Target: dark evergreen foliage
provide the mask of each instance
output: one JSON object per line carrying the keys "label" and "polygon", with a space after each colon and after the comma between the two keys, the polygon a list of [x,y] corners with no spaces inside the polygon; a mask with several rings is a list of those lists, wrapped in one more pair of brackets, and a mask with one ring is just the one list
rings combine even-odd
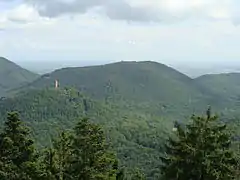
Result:
{"label": "dark evergreen foliage", "polygon": [[20,179],[25,180],[36,179],[40,179],[41,176],[38,165],[38,157],[35,148],[33,140],[29,138],[30,133],[27,127],[24,126],[22,122],[19,118],[19,116],[16,112],[8,113],[7,121],[5,122],[5,126],[3,131],[0,135],[0,179],[7,180],[11,179],[12,180],[18,180]]}
{"label": "dark evergreen foliage", "polygon": [[71,174],[75,179],[84,180],[103,180],[114,179],[116,176],[116,169],[114,169],[114,165],[116,161],[115,155],[111,151],[110,153],[108,145],[106,142],[104,133],[102,129],[97,125],[89,123],[88,119],[84,118],[84,119],[80,121],[74,129],[72,148],[72,159],[70,167]]}
{"label": "dark evergreen foliage", "polygon": [[209,108],[206,117],[202,117],[192,116],[192,123],[188,124],[185,130],[179,126],[177,128],[177,137],[173,138],[170,138],[166,146],[166,156],[162,158],[163,162],[162,171],[165,179],[169,180],[173,179],[174,180],[231,180],[236,178],[236,171],[238,163],[238,159],[231,146],[231,135],[227,129],[226,124],[223,124],[219,121],[217,116],[212,116]]}
{"label": "dark evergreen foliage", "polygon": [[53,145],[53,147],[45,151],[43,164],[45,169],[45,178],[51,180],[68,180],[73,179],[73,178],[69,171],[70,165],[70,160],[72,157],[71,138],[70,134],[66,132],[61,132],[58,138],[59,139],[54,140]]}

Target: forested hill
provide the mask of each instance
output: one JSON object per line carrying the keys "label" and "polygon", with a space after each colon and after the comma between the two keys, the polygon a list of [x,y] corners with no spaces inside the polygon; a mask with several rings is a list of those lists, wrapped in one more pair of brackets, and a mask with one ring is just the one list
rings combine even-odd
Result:
{"label": "forested hill", "polygon": [[[55,80],[59,80],[60,88],[73,87],[86,94],[91,98],[121,104],[133,105],[135,107],[140,104],[140,107],[143,111],[145,107],[152,111],[156,112],[157,109],[160,115],[177,115],[176,118],[180,118],[178,114],[187,114],[197,112],[202,112],[206,106],[210,105],[216,110],[224,111],[225,114],[233,111],[237,111],[240,105],[239,101],[240,93],[238,80],[239,74],[229,74],[207,75],[194,79],[192,79],[172,68],[160,63],[150,61],[140,62],[123,62],[125,61],[115,63],[97,66],[65,68],[57,70],[49,74],[46,74],[19,88],[15,88],[8,91],[8,94],[14,94],[20,91],[27,91],[30,89],[40,89],[48,87],[53,88]],[[8,81],[4,78],[4,83],[14,82],[12,81]]]}
{"label": "forested hill", "polygon": [[14,63],[6,59],[7,58],[0,57],[0,97],[6,95],[7,91],[14,88],[17,88],[26,84],[33,81],[33,80],[37,79],[38,75],[31,72],[27,70],[22,68]]}
{"label": "forested hill", "polygon": [[120,104],[114,104],[103,101],[93,100],[83,95],[76,90],[72,89],[44,89],[42,90],[33,90],[24,92],[19,94],[15,97],[4,99],[0,101],[0,122],[3,123],[8,111],[17,111],[20,113],[21,117],[31,128],[38,146],[42,148],[51,144],[51,138],[55,137],[57,131],[62,130],[71,129],[79,119],[86,116],[90,118],[91,121],[99,124],[103,127],[107,135],[107,139],[110,141],[122,164],[123,164],[130,168],[133,167],[139,167],[150,177],[159,176],[159,168],[160,162],[159,158],[161,150],[165,141],[173,126],[173,121],[170,119],[165,119],[162,117],[155,116],[135,107],[128,106],[124,106]]}
{"label": "forested hill", "polygon": [[[19,88],[12,85],[15,89],[10,91],[12,96],[0,99],[0,123],[3,123],[8,111],[18,111],[25,122],[30,126],[33,131],[32,135],[35,139],[39,148],[50,145],[52,138],[56,136],[56,132],[60,130],[72,129],[78,119],[87,116],[93,122],[101,125],[106,133],[108,141],[110,141],[120,160],[121,164],[130,168],[134,167],[138,167],[143,170],[149,180],[158,179],[160,171],[159,168],[161,161],[159,157],[163,151],[163,145],[165,141],[172,133],[172,129],[175,121],[187,122],[192,113],[199,114],[205,111],[208,105],[212,105],[214,112],[220,113],[222,119],[226,121],[239,114],[240,101],[238,93],[238,74],[222,75],[209,75],[193,79],[173,69],[162,64],[148,61],[149,62],[122,62],[104,65],[78,68],[66,68],[57,70],[52,73],[44,75],[34,80],[28,79],[22,83],[31,82]],[[238,131],[240,126],[236,124],[236,121],[231,121],[231,127]],[[60,83],[60,88],[54,88],[54,83],[57,79]],[[5,78],[3,83],[8,83]]]}
{"label": "forested hill", "polygon": [[195,82],[203,87],[208,90],[208,93],[211,93],[217,95],[219,98],[220,96],[219,100],[226,103],[226,102],[231,103],[235,103],[240,101],[240,73],[227,73],[225,74],[215,74],[205,75],[195,79]]}
{"label": "forested hill", "polygon": [[35,89],[47,87],[53,87],[56,79],[60,81],[60,87],[74,87],[81,91],[86,93],[94,99],[105,99],[114,100],[118,102],[121,101],[136,102],[134,103],[145,102],[158,103],[161,108],[170,107],[175,107],[179,105],[186,107],[198,105],[205,105],[204,106],[214,99],[212,96],[208,96],[208,94],[204,94],[200,88],[194,84],[192,79],[185,75],[165,65],[159,63],[147,61],[148,62],[121,62],[98,66],[70,68],[59,69],[52,73],[43,76],[22,89],[26,89],[32,88]]}
{"label": "forested hill", "polygon": [[49,74],[45,74],[36,80],[19,89],[9,92],[13,93],[20,90],[26,91],[30,89],[40,89],[48,87],[54,87],[54,81],[59,79],[60,87],[73,87],[84,93],[88,94],[92,98],[106,100],[113,102],[122,103],[122,102],[130,104],[142,103],[147,104],[152,107],[157,107],[160,109],[178,110],[180,112],[184,109],[188,112],[194,112],[198,110],[202,110],[208,105],[210,105],[217,109],[229,111],[236,110],[240,105],[239,100],[240,95],[239,91],[240,87],[238,79],[240,75],[237,73],[227,74],[207,75],[194,79],[191,78],[166,65],[151,61],[139,62],[125,62],[123,61],[115,63],[97,66],[66,68],[57,70]]}

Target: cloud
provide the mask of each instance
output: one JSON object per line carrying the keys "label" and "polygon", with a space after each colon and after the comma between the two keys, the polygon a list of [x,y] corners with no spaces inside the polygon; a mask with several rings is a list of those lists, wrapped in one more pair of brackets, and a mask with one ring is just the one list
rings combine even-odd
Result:
{"label": "cloud", "polygon": [[150,9],[143,7],[132,7],[127,1],[121,0],[66,0],[27,0],[27,4],[28,3],[34,6],[38,11],[41,16],[50,17],[52,18],[67,14],[84,14],[88,11],[93,9],[97,9],[101,11],[99,12],[103,12],[111,19],[123,20],[136,21],[155,21],[158,19],[156,14],[153,13]]}
{"label": "cloud", "polygon": [[50,18],[40,16],[37,10],[33,7],[27,4],[23,4],[25,3],[21,4],[18,4],[15,6],[11,8],[3,9],[5,10],[0,11],[0,28],[2,29],[9,30],[11,29],[26,28],[30,25],[36,24],[40,23],[40,24],[44,22],[49,23],[50,19]]}
{"label": "cloud", "polygon": [[21,4],[23,5],[20,5],[15,8],[11,9],[11,10],[6,12],[6,18],[10,21],[16,22],[19,23],[28,23],[35,22],[41,19],[37,11],[32,7],[25,4]]}
{"label": "cloud", "polygon": [[[27,60],[31,61],[36,60],[57,60],[55,61],[82,60],[90,61],[97,60],[154,60],[156,61],[165,59],[164,63],[181,61],[186,62],[218,61],[220,59],[240,59],[238,47],[240,39],[240,26],[234,26],[233,21],[237,24],[238,20],[238,8],[234,9],[233,1],[227,0],[127,0],[81,0],[61,0],[27,0],[3,11],[0,10],[0,29],[6,29],[0,33],[0,55],[9,57],[14,60]],[[144,22],[142,23],[127,23],[131,21]]]}
{"label": "cloud", "polygon": [[233,2],[236,0],[26,0],[26,2],[34,6],[38,11],[41,16],[50,17],[52,18],[68,14],[83,14],[92,9],[97,8],[102,9],[107,16],[111,19],[123,20],[132,21],[157,21],[174,22],[176,21],[194,17],[199,18],[206,18],[218,20],[220,19],[233,18],[232,9],[234,7]]}
{"label": "cloud", "polygon": [[79,13],[83,14],[90,8],[91,8],[99,6],[104,5],[104,0],[86,0],[88,1],[80,0],[73,1],[53,0],[25,0],[29,3],[35,7],[39,11],[40,15],[50,17],[55,17],[59,16],[63,14],[69,14]]}
{"label": "cloud", "polygon": [[112,21],[99,16],[95,19],[91,18],[87,15],[77,15],[71,20],[67,17],[61,16],[48,24],[44,22],[35,23],[28,27],[14,31],[7,31],[1,38],[1,43],[6,44],[1,51],[0,47],[0,53],[11,55],[12,59],[45,60],[84,60],[88,61],[95,60],[124,60],[128,59],[133,60],[161,60],[165,59],[165,63],[171,60],[176,63],[176,61],[196,61],[207,60],[211,61],[216,60],[220,57],[230,57],[234,55],[240,57],[238,52],[237,43],[240,39],[240,29],[235,27],[229,22],[200,22],[197,27],[191,21],[180,25],[178,23],[167,26],[162,24],[129,24],[123,21]]}
{"label": "cloud", "polygon": [[[35,16],[36,18],[36,11],[39,16],[43,17],[52,18],[57,18],[66,15],[74,16],[75,15],[88,13],[90,11],[94,11],[109,18],[113,20],[125,20],[129,22],[150,22],[173,23],[181,21],[188,19],[205,20],[230,20],[236,24],[239,22],[240,13],[236,7],[240,7],[240,4],[236,5],[236,0],[22,0],[25,4],[24,6],[28,13],[33,13],[33,11],[30,7],[36,9]],[[22,19],[17,16],[13,18],[10,16],[11,20],[16,20],[19,22],[23,22]],[[23,15],[27,13],[22,11]],[[23,19],[27,19],[26,16]],[[19,12],[20,16],[22,16]]]}

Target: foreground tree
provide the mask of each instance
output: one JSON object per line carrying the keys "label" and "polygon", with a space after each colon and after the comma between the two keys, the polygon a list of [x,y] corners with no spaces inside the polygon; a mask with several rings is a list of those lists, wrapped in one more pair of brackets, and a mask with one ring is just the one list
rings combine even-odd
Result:
{"label": "foreground tree", "polygon": [[71,148],[71,137],[69,133],[63,132],[59,135],[58,139],[53,142],[53,147],[49,149],[45,152],[44,162],[43,162],[45,166],[45,179],[50,180],[65,180],[72,179],[72,178],[68,171],[69,171],[70,161],[72,149]]}
{"label": "foreground tree", "polygon": [[77,125],[74,130],[72,134],[65,133],[61,133],[58,139],[53,143],[53,147],[46,152],[44,157],[45,171],[45,179],[50,180],[111,180],[111,179],[115,180],[117,171],[118,165],[115,155],[109,151],[109,148],[106,142],[104,134],[102,130],[98,125],[90,123],[87,119],[82,119]]}
{"label": "foreground tree", "polygon": [[105,137],[102,129],[97,125],[89,122],[87,118],[82,119],[77,125],[74,130],[72,148],[72,160],[70,170],[72,175],[74,179],[83,180],[108,180],[116,178],[116,159],[114,154],[110,151],[105,139]]}
{"label": "foreground tree", "polygon": [[38,170],[37,155],[35,149],[33,140],[29,138],[30,133],[28,129],[23,124],[19,117],[18,113],[14,112],[8,114],[7,121],[5,122],[5,126],[3,131],[0,135],[0,180],[16,180],[20,179],[22,180],[41,179],[41,174]]}
{"label": "foreground tree", "polygon": [[166,146],[166,156],[162,158],[163,162],[162,170],[164,178],[170,180],[233,180],[236,176],[237,163],[237,158],[231,148],[231,135],[227,129],[226,125],[221,123],[216,116],[211,116],[211,112],[209,108],[206,117],[200,117],[192,116],[192,123],[187,125],[185,130],[177,124],[177,129],[176,133],[177,137],[173,138],[170,138],[168,143]]}

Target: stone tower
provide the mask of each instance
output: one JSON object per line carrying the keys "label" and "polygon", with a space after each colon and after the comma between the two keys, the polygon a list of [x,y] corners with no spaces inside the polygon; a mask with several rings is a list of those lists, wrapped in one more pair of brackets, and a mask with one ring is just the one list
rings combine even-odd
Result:
{"label": "stone tower", "polygon": [[57,80],[55,80],[55,89],[58,89],[59,87],[59,81]]}

